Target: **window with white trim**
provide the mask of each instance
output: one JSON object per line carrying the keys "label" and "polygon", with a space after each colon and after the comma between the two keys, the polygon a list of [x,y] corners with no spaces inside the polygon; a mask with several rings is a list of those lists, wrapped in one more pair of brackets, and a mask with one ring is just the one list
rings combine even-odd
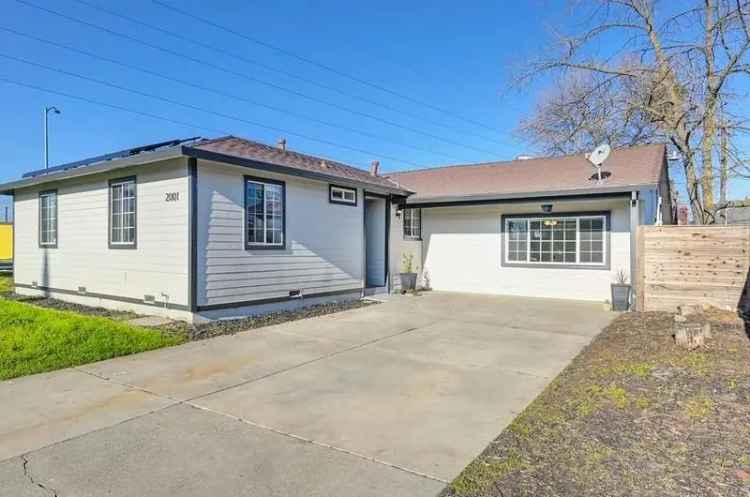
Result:
{"label": "window with white trim", "polygon": [[246,178],[245,185],[246,233],[246,248],[284,248],[284,187],[284,183],[267,180],[262,180]]}
{"label": "window with white trim", "polygon": [[39,193],[39,245],[42,247],[56,247],[57,243],[57,191],[48,191]]}
{"label": "window with white trim", "polygon": [[606,244],[607,218],[603,215],[512,218],[505,218],[505,262],[512,264],[517,263],[522,264],[595,265],[605,266],[607,245]]}
{"label": "window with white trim", "polygon": [[403,209],[403,232],[404,238],[411,239],[421,239],[421,209],[417,208]]}
{"label": "window with white trim", "polygon": [[355,205],[357,204],[357,193],[356,189],[342,187],[331,185],[330,188],[330,196],[329,200],[333,203],[338,203],[342,204]]}
{"label": "window with white trim", "polygon": [[109,186],[110,190],[110,246],[116,248],[134,248],[136,245],[136,182],[135,178],[126,178],[111,181]]}

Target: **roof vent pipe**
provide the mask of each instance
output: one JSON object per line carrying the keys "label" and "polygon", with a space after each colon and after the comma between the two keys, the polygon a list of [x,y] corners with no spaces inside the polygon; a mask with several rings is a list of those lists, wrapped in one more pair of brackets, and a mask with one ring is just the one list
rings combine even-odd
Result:
{"label": "roof vent pipe", "polygon": [[379,174],[379,168],[380,164],[379,161],[375,160],[371,162],[370,170],[370,174],[373,176],[378,176]]}
{"label": "roof vent pipe", "polygon": [[285,138],[282,138],[277,141],[277,148],[284,152],[286,151],[286,146],[287,142]]}

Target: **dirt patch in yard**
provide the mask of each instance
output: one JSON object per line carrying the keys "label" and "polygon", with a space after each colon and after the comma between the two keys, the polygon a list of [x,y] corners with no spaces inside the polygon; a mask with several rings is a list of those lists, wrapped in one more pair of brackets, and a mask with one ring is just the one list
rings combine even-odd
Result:
{"label": "dirt patch in yard", "polygon": [[740,321],[730,313],[720,314],[713,312],[706,315],[716,326],[707,348],[691,351],[676,346],[672,337],[672,313],[631,313],[622,315],[603,331],[495,441],[445,489],[443,496],[546,496],[711,497],[750,497],[750,342]]}
{"label": "dirt patch in yard", "polygon": [[377,302],[365,300],[356,300],[352,301],[339,302],[315,305],[294,310],[284,311],[239,319],[217,321],[188,328],[189,337],[193,340],[198,340],[221,335],[232,334],[247,330],[259,328],[296,320],[325,315],[378,304]]}

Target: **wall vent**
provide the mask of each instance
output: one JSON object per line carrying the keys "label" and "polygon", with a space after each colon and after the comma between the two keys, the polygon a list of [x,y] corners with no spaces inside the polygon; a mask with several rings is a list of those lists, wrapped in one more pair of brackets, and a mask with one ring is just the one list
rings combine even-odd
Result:
{"label": "wall vent", "polygon": [[36,281],[32,281],[32,284],[31,284],[33,288],[39,287],[38,286],[38,282]]}
{"label": "wall vent", "polygon": [[153,295],[144,295],[144,303],[149,304],[155,304],[155,296]]}
{"label": "wall vent", "polygon": [[78,289],[78,293],[83,294],[84,294],[88,291],[87,290],[85,286],[79,286]]}
{"label": "wall vent", "polygon": [[300,289],[296,289],[294,290],[290,290],[289,293],[289,297],[292,298],[302,298],[302,290]]}

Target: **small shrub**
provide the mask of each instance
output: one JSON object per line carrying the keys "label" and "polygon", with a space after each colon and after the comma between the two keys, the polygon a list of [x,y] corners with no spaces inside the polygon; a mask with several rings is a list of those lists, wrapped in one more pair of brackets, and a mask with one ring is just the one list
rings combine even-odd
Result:
{"label": "small shrub", "polygon": [[712,412],[715,406],[715,402],[711,399],[704,396],[699,396],[687,402],[685,406],[685,413],[690,419],[697,420],[702,420],[708,417]]}
{"label": "small shrub", "polygon": [[605,389],[604,394],[617,408],[623,409],[627,408],[630,404],[627,391],[621,387],[617,386],[616,384],[612,383]]}

